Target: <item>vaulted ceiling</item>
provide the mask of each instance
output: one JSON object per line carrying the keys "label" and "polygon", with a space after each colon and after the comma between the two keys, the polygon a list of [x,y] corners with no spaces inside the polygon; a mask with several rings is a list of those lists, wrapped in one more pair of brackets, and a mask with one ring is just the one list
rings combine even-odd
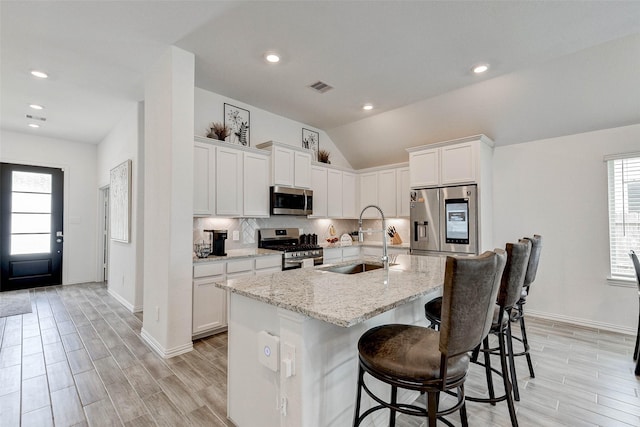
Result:
{"label": "vaulted ceiling", "polygon": [[[325,131],[352,165],[359,168],[406,160],[406,147],[483,133],[502,145],[640,122],[640,2],[370,1],[5,1],[0,2],[1,128],[81,142],[98,143],[119,120],[126,105],[143,99],[143,77],[167,46],[174,45],[196,54],[196,85]],[[29,130],[25,114],[42,115],[47,119],[38,130]],[[281,53],[282,61],[276,65],[266,64],[262,55],[271,49]],[[320,80],[334,87],[322,95],[307,86]],[[45,69],[51,78],[39,82],[28,75],[31,69]],[[489,62],[490,70],[481,76],[471,73],[472,65]],[[27,106],[32,103],[44,104],[47,109],[35,113]],[[368,113],[360,108],[367,102],[375,105]]]}

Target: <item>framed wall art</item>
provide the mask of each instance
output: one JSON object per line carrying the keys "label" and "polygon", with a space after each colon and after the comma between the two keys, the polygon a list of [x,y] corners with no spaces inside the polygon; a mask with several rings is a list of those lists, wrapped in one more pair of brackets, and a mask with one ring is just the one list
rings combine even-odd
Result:
{"label": "framed wall art", "polygon": [[130,243],[130,227],[131,205],[131,176],[132,160],[127,160],[110,170],[110,176],[109,199],[110,211],[110,228],[111,240],[126,243]]}
{"label": "framed wall art", "polygon": [[227,138],[228,142],[245,146],[250,146],[250,111],[225,103],[224,104],[224,124],[230,128],[230,134]]}
{"label": "framed wall art", "polygon": [[319,132],[303,128],[302,129],[302,147],[313,151],[312,160],[317,161],[318,157],[317,155],[319,147]]}

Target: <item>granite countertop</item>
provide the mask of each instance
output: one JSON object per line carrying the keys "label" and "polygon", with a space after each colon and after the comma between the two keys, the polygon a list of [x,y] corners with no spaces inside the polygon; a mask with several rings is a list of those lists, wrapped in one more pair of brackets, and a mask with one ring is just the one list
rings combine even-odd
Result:
{"label": "granite countertop", "polygon": [[[258,276],[234,279],[216,283],[217,287],[254,299],[342,327],[347,327],[355,325],[384,312],[431,293],[435,295],[439,293],[443,283],[445,259],[441,257],[398,255],[387,273],[382,268],[357,274],[343,274],[325,271],[328,266],[324,265],[311,269],[298,269]],[[369,263],[380,263],[374,258],[364,258]],[[332,266],[353,264],[353,261],[334,264]]]}
{"label": "granite countertop", "polygon": [[193,258],[193,262],[198,263],[229,260],[235,258],[249,258],[273,255],[281,255],[282,252],[273,250],[258,248],[249,248],[247,249],[235,249],[226,251],[227,255],[225,256],[218,256],[210,255],[206,258],[198,258],[194,253]]}

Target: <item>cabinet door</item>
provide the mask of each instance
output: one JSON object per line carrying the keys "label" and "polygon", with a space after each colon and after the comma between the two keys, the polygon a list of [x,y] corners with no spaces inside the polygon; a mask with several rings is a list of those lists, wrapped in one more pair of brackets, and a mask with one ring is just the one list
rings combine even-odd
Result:
{"label": "cabinet door", "polygon": [[[369,205],[378,205],[378,178],[377,171],[360,175],[360,210]],[[374,218],[379,217],[379,213],[374,209],[369,209],[363,214],[363,218]]]}
{"label": "cabinet door", "polygon": [[243,166],[243,213],[245,217],[269,217],[269,188],[268,184],[269,168],[269,156],[245,152]]}
{"label": "cabinet door", "polygon": [[348,172],[342,172],[342,214],[343,218],[357,218],[359,214],[357,211],[357,206],[356,175]]}
{"label": "cabinet door", "polygon": [[441,183],[444,185],[450,184],[471,183],[476,182],[475,164],[476,157],[474,154],[474,144],[471,142],[449,146],[441,147]]}
{"label": "cabinet door", "polygon": [[439,160],[439,149],[432,149],[409,153],[410,171],[410,184],[411,188],[421,188],[425,187],[438,186],[440,181]]}
{"label": "cabinet door", "polygon": [[323,253],[323,262],[324,264],[328,264],[340,262],[342,261],[342,248],[338,247],[334,247],[336,248],[324,248]]}
{"label": "cabinet door", "polygon": [[216,212],[218,215],[235,216],[242,216],[243,188],[243,175],[242,171],[243,157],[243,152],[235,149],[223,147],[217,147],[216,154]]}
{"label": "cabinet door", "polygon": [[215,213],[215,194],[214,190],[215,182],[215,147],[211,145],[197,142],[194,145],[194,163],[193,167],[194,179],[194,216],[213,216]]}
{"label": "cabinet door", "polygon": [[327,217],[327,169],[323,167],[313,166],[311,169],[311,176],[313,195],[313,217]]}
{"label": "cabinet door", "polygon": [[295,151],[294,156],[294,181],[293,186],[301,188],[311,188],[311,154],[303,152]]}
{"label": "cabinet door", "polygon": [[343,218],[343,173],[340,171],[329,169],[327,171],[327,216],[331,218]]}
{"label": "cabinet door", "polygon": [[293,150],[277,146],[274,146],[272,153],[273,158],[272,161],[272,167],[273,185],[294,186],[294,154]]}
{"label": "cabinet door", "polygon": [[227,325],[226,305],[226,292],[216,287],[214,283],[224,281],[224,276],[209,276],[204,278],[194,279],[193,284],[193,314],[192,335],[194,335],[218,328],[223,327]]}
{"label": "cabinet door", "polygon": [[347,261],[358,260],[360,257],[360,247],[356,246],[347,247],[349,246],[342,248],[342,261]]}
{"label": "cabinet door", "polygon": [[410,217],[410,186],[409,182],[410,176],[409,168],[398,168],[396,177],[397,183],[397,217]]}
{"label": "cabinet door", "polygon": [[397,201],[396,197],[397,195],[396,172],[395,168],[390,170],[385,170],[378,172],[378,205],[382,210],[386,217],[397,217]]}

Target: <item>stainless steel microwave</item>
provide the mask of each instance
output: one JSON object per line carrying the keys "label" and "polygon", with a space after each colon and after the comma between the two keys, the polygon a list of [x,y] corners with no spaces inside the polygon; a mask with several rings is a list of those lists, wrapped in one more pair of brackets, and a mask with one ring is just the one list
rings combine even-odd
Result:
{"label": "stainless steel microwave", "polygon": [[280,186],[272,186],[270,189],[270,211],[271,215],[311,215],[313,212],[313,191],[308,189],[303,189]]}

